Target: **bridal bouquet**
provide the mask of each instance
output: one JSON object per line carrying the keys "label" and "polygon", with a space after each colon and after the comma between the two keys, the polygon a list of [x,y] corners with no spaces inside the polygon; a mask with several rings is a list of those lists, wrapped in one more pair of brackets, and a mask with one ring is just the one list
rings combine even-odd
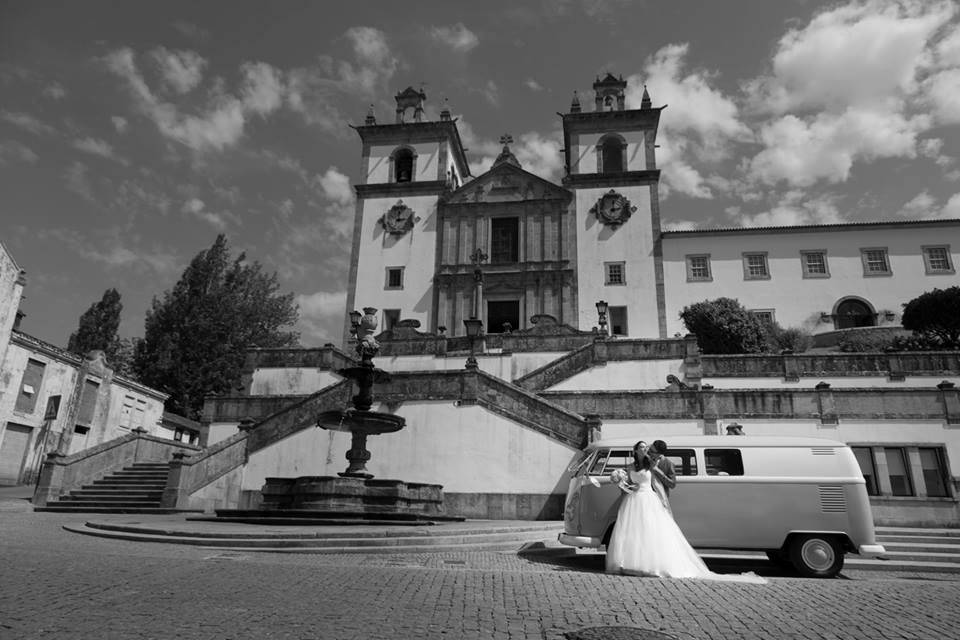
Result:
{"label": "bridal bouquet", "polygon": [[634,492],[638,487],[638,485],[631,482],[629,475],[625,469],[615,469],[610,475],[611,482],[616,483],[623,492]]}

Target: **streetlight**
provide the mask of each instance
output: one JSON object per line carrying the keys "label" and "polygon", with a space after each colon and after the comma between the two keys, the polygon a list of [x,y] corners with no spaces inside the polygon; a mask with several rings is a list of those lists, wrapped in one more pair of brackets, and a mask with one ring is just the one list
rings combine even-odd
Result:
{"label": "streetlight", "polygon": [[474,348],[475,340],[481,335],[483,326],[482,320],[475,318],[470,318],[463,321],[465,326],[466,332],[470,345],[470,355],[467,360],[465,368],[472,369],[478,368],[478,364],[474,354]]}
{"label": "streetlight", "polygon": [[607,315],[609,306],[607,302],[603,300],[601,300],[596,303],[596,308],[599,316],[598,323],[600,327],[600,331],[606,336],[607,332],[606,328],[607,324]]}

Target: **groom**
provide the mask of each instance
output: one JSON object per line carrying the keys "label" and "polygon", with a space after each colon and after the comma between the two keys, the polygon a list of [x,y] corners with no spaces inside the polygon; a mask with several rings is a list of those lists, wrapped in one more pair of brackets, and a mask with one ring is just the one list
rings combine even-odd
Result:
{"label": "groom", "polygon": [[669,490],[676,487],[676,475],[673,463],[664,455],[667,450],[667,444],[662,440],[655,440],[647,451],[651,462],[651,469],[657,476],[663,486],[668,509],[669,509]]}

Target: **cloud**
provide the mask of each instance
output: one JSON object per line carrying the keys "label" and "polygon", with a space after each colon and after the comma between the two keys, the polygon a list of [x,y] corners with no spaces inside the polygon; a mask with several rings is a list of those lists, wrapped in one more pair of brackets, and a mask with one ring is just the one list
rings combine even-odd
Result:
{"label": "cloud", "polygon": [[55,133],[55,129],[51,126],[44,123],[37,118],[29,114],[18,112],[12,112],[4,110],[0,110],[0,119],[20,128],[38,135],[45,134],[49,135]]}
{"label": "cloud", "polygon": [[838,205],[838,196],[831,194],[812,195],[806,190],[795,189],[780,195],[777,203],[767,210],[754,214],[745,214],[734,208],[726,212],[735,225],[747,227],[787,226],[841,223],[845,221],[840,213]]}
{"label": "cloud", "polygon": [[173,22],[173,28],[182,35],[190,39],[197,41],[204,41],[208,39],[210,35],[209,31],[189,22],[181,21]]}
{"label": "cloud", "polygon": [[[550,181],[558,182],[562,176],[563,157],[560,150],[562,137],[562,132],[557,130],[547,136],[535,131],[526,132],[515,137],[515,142],[510,144],[510,150],[521,164],[523,169]],[[502,144],[494,140],[482,138],[476,134],[471,124],[461,116],[457,116],[457,124],[464,147],[468,149],[471,173],[475,176],[480,175],[488,170],[502,150]]]}
{"label": "cloud", "polygon": [[178,94],[185,94],[191,91],[199,85],[203,76],[203,71],[209,62],[195,52],[187,50],[171,51],[163,47],[158,47],[149,53],[157,65],[162,76],[168,88]]}
{"label": "cloud", "polygon": [[532,91],[537,92],[543,91],[544,87],[538,82],[532,78],[528,78],[523,83],[526,87]]}
{"label": "cloud", "polygon": [[8,166],[18,164],[35,164],[39,158],[37,154],[29,148],[19,142],[13,141],[0,141],[0,166]]}
{"label": "cloud", "polygon": [[181,212],[185,213],[207,223],[219,231],[224,231],[227,227],[229,222],[238,222],[237,217],[227,212],[214,212],[206,209],[206,203],[198,198],[191,198],[186,201],[181,208]]}
{"label": "cloud", "polygon": [[136,66],[133,51],[129,49],[120,49],[109,54],[104,60],[109,70],[125,80],[140,110],[154,122],[161,134],[196,151],[219,151],[237,144],[244,135],[249,116],[254,115],[265,116],[277,109],[282,102],[282,95],[279,72],[265,63],[246,63],[240,68],[244,79],[238,96],[227,93],[217,84],[212,88],[206,108],[197,115],[181,113],[176,105],[159,99],[149,87]]}
{"label": "cloud", "polygon": [[102,140],[89,137],[73,140],[72,146],[77,149],[86,153],[113,160],[125,165],[129,164],[127,160],[117,155],[110,144]]}
{"label": "cloud", "polygon": [[63,86],[57,82],[52,82],[43,89],[43,95],[54,100],[59,100],[64,98],[67,93]]}
{"label": "cloud", "polygon": [[127,132],[129,126],[128,122],[125,118],[118,116],[112,116],[111,121],[116,131],[122,134]]}
{"label": "cloud", "polygon": [[903,205],[898,215],[909,218],[916,218],[920,219],[928,217],[930,212],[936,205],[936,199],[926,191],[919,194]]}
{"label": "cloud", "polygon": [[346,301],[346,291],[331,292],[320,291],[310,294],[300,294],[296,296],[296,302],[300,309],[300,317],[298,327],[304,344],[314,344],[319,345],[329,342],[339,344],[345,319],[344,312]]}
{"label": "cloud", "polygon": [[76,231],[64,229],[42,229],[37,232],[41,238],[59,241],[69,249],[91,262],[100,263],[117,270],[146,269],[165,277],[172,275],[183,269],[183,261],[179,256],[167,251],[132,245],[130,236],[122,236],[116,230],[95,240],[89,238]]}
{"label": "cloud", "polygon": [[960,68],[954,68],[937,73],[925,80],[923,84],[926,95],[926,100],[932,109],[932,113],[939,123],[947,125],[952,125],[960,123]]}
{"label": "cloud", "polygon": [[339,171],[336,167],[332,166],[322,175],[315,176],[315,182],[324,201],[321,205],[325,213],[324,219],[328,235],[331,231],[342,241],[350,241],[355,217],[354,202],[354,193],[349,181],[349,177]]}
{"label": "cloud", "polygon": [[950,219],[960,219],[960,192],[952,196],[947,202],[940,213],[940,217]]}
{"label": "cloud", "polygon": [[335,167],[329,167],[325,174],[317,176],[317,182],[321,188],[324,195],[335,204],[343,206],[352,205],[354,200],[354,195],[349,181],[349,177],[342,173]]}
{"label": "cloud", "polygon": [[476,35],[461,22],[459,22],[454,25],[434,27],[430,29],[430,35],[436,41],[449,47],[455,51],[461,53],[468,52],[479,45],[479,40]]}
{"label": "cloud", "polygon": [[95,202],[92,186],[88,177],[88,169],[82,162],[74,162],[64,172],[65,185],[67,189],[79,195],[89,202]]}

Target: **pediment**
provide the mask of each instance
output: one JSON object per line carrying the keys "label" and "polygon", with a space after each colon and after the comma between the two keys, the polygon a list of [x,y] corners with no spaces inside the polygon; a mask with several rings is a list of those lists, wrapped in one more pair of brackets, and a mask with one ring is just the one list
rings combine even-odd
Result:
{"label": "pediment", "polygon": [[509,163],[501,163],[453,192],[446,198],[446,202],[452,204],[483,203],[536,200],[568,199],[572,196],[568,190]]}

